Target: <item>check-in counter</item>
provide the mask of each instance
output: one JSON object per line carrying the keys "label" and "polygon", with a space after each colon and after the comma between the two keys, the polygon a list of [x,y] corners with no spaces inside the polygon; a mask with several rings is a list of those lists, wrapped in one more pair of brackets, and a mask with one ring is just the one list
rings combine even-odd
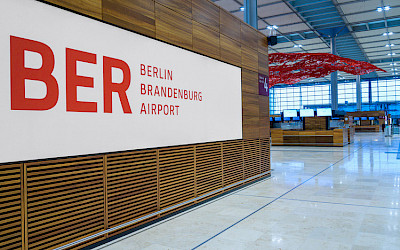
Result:
{"label": "check-in counter", "polygon": [[294,131],[278,129],[271,129],[271,140],[273,146],[290,146],[288,145],[297,146],[346,146],[349,142],[348,128],[344,128],[342,129],[327,130],[317,131]]}
{"label": "check-in counter", "polygon": [[366,125],[362,126],[355,126],[355,131],[358,132],[379,132],[380,130],[380,126],[378,125]]}

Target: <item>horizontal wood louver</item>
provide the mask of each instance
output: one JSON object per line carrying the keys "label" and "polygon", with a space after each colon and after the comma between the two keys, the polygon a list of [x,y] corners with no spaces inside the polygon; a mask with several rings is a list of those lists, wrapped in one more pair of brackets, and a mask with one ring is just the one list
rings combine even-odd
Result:
{"label": "horizontal wood louver", "polygon": [[243,180],[243,176],[244,172],[243,171],[243,140],[234,140],[232,141],[227,141],[222,143],[223,151],[223,171],[224,187],[240,181]]}
{"label": "horizontal wood louver", "polygon": [[119,154],[108,154],[106,158],[107,172],[108,225],[108,227],[113,227],[141,217],[157,211],[157,154],[156,150],[141,150],[132,152]]}
{"label": "horizontal wood louver", "polygon": [[265,138],[267,139],[260,139],[260,143],[261,157],[260,155],[261,161],[261,171],[262,173],[270,171],[270,142],[269,138]]}
{"label": "horizontal wood louver", "polygon": [[260,162],[260,146],[258,138],[253,140],[244,140],[244,179],[246,179],[261,173]]}
{"label": "horizontal wood louver", "polygon": [[218,142],[214,143],[201,144],[196,146],[196,179],[197,197],[207,193],[222,187],[222,153],[221,149],[222,143]]}
{"label": "horizontal wood louver", "polygon": [[22,212],[21,195],[21,170],[22,164],[12,164],[10,165],[0,165],[0,249],[20,249],[22,246],[22,217],[21,210]]}
{"label": "horizontal wood louver", "polygon": [[160,208],[163,209],[168,207],[194,198],[194,146],[183,146],[179,147],[173,147],[159,150],[159,160],[160,204]]}
{"label": "horizontal wood louver", "polygon": [[49,249],[66,244],[82,237],[90,235],[104,230],[104,201],[103,178],[103,156],[95,156],[93,157],[72,158],[60,160],[45,161],[25,164],[27,165],[27,204],[29,249]]}

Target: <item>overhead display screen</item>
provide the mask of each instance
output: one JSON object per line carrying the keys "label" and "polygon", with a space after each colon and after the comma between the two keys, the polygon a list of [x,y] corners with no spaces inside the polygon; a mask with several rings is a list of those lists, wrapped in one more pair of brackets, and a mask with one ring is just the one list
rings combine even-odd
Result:
{"label": "overhead display screen", "polygon": [[314,117],[314,111],[315,113],[314,109],[300,109],[300,117]]}
{"label": "overhead display screen", "polygon": [[332,109],[330,108],[317,108],[317,116],[332,116]]}
{"label": "overhead display screen", "polygon": [[288,118],[292,117],[296,117],[298,116],[297,111],[298,110],[284,110],[283,112],[283,116],[286,117],[290,117]]}

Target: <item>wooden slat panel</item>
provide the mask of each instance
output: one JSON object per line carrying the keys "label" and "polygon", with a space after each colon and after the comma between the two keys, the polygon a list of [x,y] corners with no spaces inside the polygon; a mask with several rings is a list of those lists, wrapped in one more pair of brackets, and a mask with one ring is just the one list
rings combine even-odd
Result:
{"label": "wooden slat panel", "polygon": [[219,7],[212,3],[211,1],[207,0],[192,0],[192,8],[193,20],[203,24],[216,31],[219,32],[220,15],[219,11],[220,13]]}
{"label": "wooden slat panel", "polygon": [[102,16],[102,0],[44,0],[47,2],[52,3],[59,6],[84,14],[101,20]]}
{"label": "wooden slat panel", "polygon": [[156,2],[155,8],[156,12],[156,38],[188,49],[192,49],[192,34],[193,30],[192,25],[192,20],[187,17],[161,5]]}
{"label": "wooden slat panel", "polygon": [[140,150],[121,154],[107,154],[107,185],[108,207],[108,223],[109,227],[114,227],[145,215],[157,211],[157,154],[156,150]]}
{"label": "wooden slat panel", "polygon": [[270,139],[268,138],[264,138],[266,139],[260,139],[261,155],[261,172],[265,172],[270,171]]}
{"label": "wooden slat panel", "polygon": [[222,144],[218,142],[216,143],[211,143],[201,144],[196,146],[196,180],[197,196],[202,195],[211,191],[222,187],[222,159],[221,148]]}
{"label": "wooden slat panel", "polygon": [[249,70],[258,71],[258,52],[250,47],[246,46],[242,44],[241,49],[242,47],[242,67],[247,69]]}
{"label": "wooden slat panel", "polygon": [[268,55],[268,41],[266,36],[260,33],[258,33],[258,52],[260,53],[264,53],[262,54]]}
{"label": "wooden slat panel", "polygon": [[261,173],[260,149],[260,143],[258,139],[253,139],[255,140],[245,140],[244,143],[244,179],[246,179]]}
{"label": "wooden slat panel", "polygon": [[232,64],[240,67],[241,65],[241,44],[237,41],[230,38],[222,34],[220,34],[220,48],[221,60]]}
{"label": "wooden slat panel", "polygon": [[138,0],[134,1],[128,0],[103,0],[103,20],[107,22],[112,23],[121,27],[140,33],[151,37],[155,37],[155,4],[153,0]]}
{"label": "wooden slat panel", "polygon": [[241,43],[252,48],[255,48],[257,51],[258,49],[258,33],[257,31],[247,24],[242,22],[241,25]]}
{"label": "wooden slat panel", "polygon": [[[173,191],[170,189],[160,189],[160,208],[163,209],[172,205],[194,198],[194,146],[183,146],[179,147],[175,147],[160,149],[159,152],[159,170],[160,186],[174,186],[178,185],[179,188],[179,183],[182,183],[181,188]],[[182,174],[174,176],[169,174],[171,170],[182,171]],[[181,162],[182,158],[186,163],[182,164]]]}
{"label": "wooden slat panel", "polygon": [[223,151],[223,169],[224,187],[240,181],[243,180],[243,173],[244,175],[243,168],[243,140],[235,140],[233,141],[227,141],[222,143]]}
{"label": "wooden slat panel", "polygon": [[[27,189],[28,211],[28,245],[29,249],[35,249],[52,248],[63,245],[94,233],[104,230],[104,207],[103,172],[103,156],[94,156],[92,157],[85,157],[35,162],[27,164]],[[51,182],[54,188],[38,189],[41,185],[46,185]],[[90,181],[85,180],[89,173],[92,178]],[[62,181],[68,177],[68,182]]]}
{"label": "wooden slat panel", "polygon": [[245,139],[249,139],[258,138],[259,136],[259,117],[257,116],[243,116],[243,138]]}
{"label": "wooden slat panel", "polygon": [[8,165],[0,165],[0,236],[0,249],[22,249],[22,216],[21,212],[22,208],[21,199],[21,172],[22,164],[12,164]]}
{"label": "wooden slat panel", "polygon": [[190,0],[156,0],[156,2],[169,8],[170,9],[186,16],[189,18],[192,18],[192,1]]}
{"label": "wooden slat panel", "polygon": [[269,97],[267,96],[260,95],[258,96],[259,100],[259,113],[260,117],[268,117],[269,115]]}
{"label": "wooden slat panel", "polygon": [[242,103],[242,112],[243,116],[259,116],[259,107],[260,109],[259,100],[259,96],[255,94],[252,94],[244,92],[242,94],[243,105]]}
{"label": "wooden slat panel", "polygon": [[254,71],[249,70],[242,68],[242,92],[250,93],[258,95],[258,73]]}
{"label": "wooden slat panel", "polygon": [[259,117],[259,137],[262,138],[269,138],[270,136],[269,126],[268,126],[270,122],[269,117]]}
{"label": "wooden slat panel", "polygon": [[258,55],[258,72],[267,76],[268,76],[269,73],[268,68],[268,55],[264,54],[259,52]]}
{"label": "wooden slat panel", "polygon": [[241,41],[241,30],[240,26],[241,24],[240,20],[221,8],[220,9],[220,33],[233,39],[239,42]]}
{"label": "wooden slat panel", "polygon": [[209,28],[206,26],[195,21],[193,23],[193,50],[208,56],[218,59],[220,58],[219,36],[218,32],[214,30]]}

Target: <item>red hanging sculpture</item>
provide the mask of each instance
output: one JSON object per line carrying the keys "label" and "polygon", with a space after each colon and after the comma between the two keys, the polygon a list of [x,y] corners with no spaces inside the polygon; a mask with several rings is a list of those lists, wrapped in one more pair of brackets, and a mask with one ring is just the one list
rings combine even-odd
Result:
{"label": "red hanging sculpture", "polygon": [[387,72],[367,62],[358,61],[327,53],[273,53],[269,55],[269,88],[279,83],[290,84],[294,84],[311,77],[318,78],[325,76],[335,71],[341,71],[356,75],[363,75],[375,71],[380,71]]}

